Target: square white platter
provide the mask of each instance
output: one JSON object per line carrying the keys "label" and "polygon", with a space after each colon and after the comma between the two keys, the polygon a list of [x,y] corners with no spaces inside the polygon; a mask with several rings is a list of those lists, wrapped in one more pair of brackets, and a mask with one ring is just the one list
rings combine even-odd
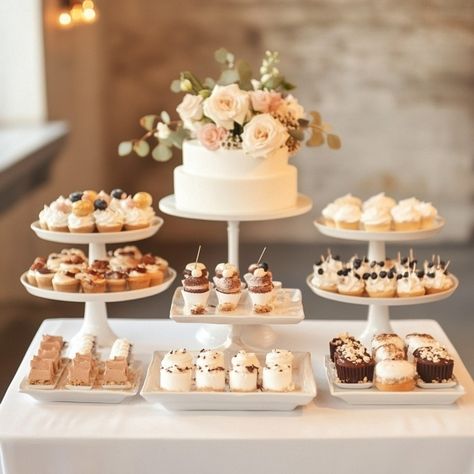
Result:
{"label": "square white platter", "polygon": [[465,394],[465,390],[463,386],[458,383],[454,387],[444,388],[440,388],[440,384],[425,384],[426,386],[433,385],[435,388],[425,388],[415,387],[414,390],[406,392],[392,392],[380,391],[373,386],[369,388],[358,387],[354,388],[352,383],[350,388],[340,388],[335,379],[335,372],[334,365],[330,360],[329,356],[325,356],[324,360],[327,378],[331,395],[335,397],[339,398],[352,405],[445,405],[452,404],[459,398]]}
{"label": "square white platter", "polygon": [[186,314],[184,306],[184,300],[182,294],[182,286],[175,290],[172,301],[170,312],[170,318],[178,322],[222,324],[295,324],[304,320],[304,314],[301,291],[298,289],[291,289],[281,288],[275,289],[275,298],[273,310],[267,313],[255,313],[247,290],[242,290],[242,295],[238,305],[234,311],[226,312],[218,311],[217,307],[218,305],[217,296],[215,290],[211,289],[207,307],[205,313],[200,315]]}
{"label": "square white platter", "polygon": [[[295,384],[295,390],[291,392],[284,392],[280,393],[259,391],[248,393],[239,393],[227,391],[221,392],[204,392],[192,390],[188,392],[168,392],[160,389],[160,366],[162,358],[167,352],[155,352],[148,368],[141,394],[149,403],[158,404],[170,411],[195,410],[238,411],[291,411],[297,407],[306,405],[312,401],[316,395],[316,385],[312,369],[310,352],[294,352],[293,380]],[[265,353],[256,353],[259,360],[263,365]],[[230,360],[226,360],[226,365],[228,368]],[[226,354],[226,359],[230,359],[230,354]]]}
{"label": "square white platter", "polygon": [[142,365],[139,361],[132,364],[132,370],[134,374],[134,378],[130,388],[102,388],[102,386],[96,386],[89,389],[83,388],[66,388],[67,370],[64,370],[55,388],[49,389],[36,388],[28,383],[27,376],[20,382],[19,391],[28,395],[41,402],[68,402],[91,403],[109,403],[107,404],[119,403],[130,397],[137,395],[142,377]]}

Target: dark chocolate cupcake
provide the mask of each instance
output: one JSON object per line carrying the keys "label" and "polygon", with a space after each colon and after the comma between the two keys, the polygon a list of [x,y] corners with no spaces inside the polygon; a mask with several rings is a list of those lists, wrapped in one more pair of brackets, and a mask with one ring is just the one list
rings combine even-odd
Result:
{"label": "dark chocolate cupcake", "polygon": [[357,344],[345,344],[337,348],[335,359],[336,370],[338,379],[343,383],[360,383],[371,382],[373,379],[375,365],[375,361],[367,351],[365,347]]}
{"label": "dark chocolate cupcake", "polygon": [[340,346],[346,343],[353,342],[359,342],[352,336],[347,333],[341,333],[330,341],[329,346],[330,358],[333,363],[336,349]]}
{"label": "dark chocolate cupcake", "polygon": [[421,347],[415,350],[413,355],[415,359],[417,372],[420,378],[426,383],[436,383],[448,381],[452,379],[453,375],[454,360],[444,347],[438,346],[429,346],[427,347]]}

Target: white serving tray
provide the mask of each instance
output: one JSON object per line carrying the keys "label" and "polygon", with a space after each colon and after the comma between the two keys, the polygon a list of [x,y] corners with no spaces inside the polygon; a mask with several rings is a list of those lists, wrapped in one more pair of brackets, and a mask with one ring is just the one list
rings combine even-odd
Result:
{"label": "white serving tray", "polygon": [[28,283],[26,277],[27,271],[22,275],[20,281],[29,293],[35,296],[55,300],[73,302],[114,302],[132,300],[148,297],[158,294],[167,290],[174,280],[176,276],[176,270],[169,268],[167,278],[161,284],[138,290],[130,290],[118,292],[88,293],[79,292],[75,293],[62,292],[53,290],[42,289]]}
{"label": "white serving tray", "polygon": [[[160,362],[166,352],[155,352],[148,368],[144,384],[140,395],[151,403],[160,405],[166,409],[173,411],[192,410],[239,411],[291,411],[297,407],[306,405],[312,401],[316,395],[316,385],[312,369],[310,352],[295,352],[293,376],[296,387],[295,391],[282,393],[265,392],[239,393],[227,391],[223,392],[202,392],[198,391],[182,392],[167,392],[160,389]],[[259,360],[264,361],[265,353],[256,353]],[[231,354],[226,353],[226,359],[230,358]],[[229,359],[225,366],[229,366]]]}
{"label": "white serving tray", "polygon": [[459,284],[459,280],[454,275],[450,273],[450,275],[454,282],[453,288],[440,293],[411,297],[374,298],[367,296],[350,296],[319,289],[312,284],[313,273],[307,277],[307,284],[314,293],[321,297],[332,300],[345,303],[365,305],[373,305],[396,306],[411,305],[435,302],[445,299],[452,295],[456,290]]}
{"label": "white serving tray", "polygon": [[128,231],[112,232],[73,233],[67,232],[58,232],[47,230],[41,228],[38,221],[33,222],[30,227],[36,234],[39,238],[50,241],[62,243],[77,244],[98,244],[131,242],[146,239],[154,235],[160,228],[163,224],[163,219],[157,216],[155,216],[150,226],[142,229]]}
{"label": "white serving tray", "polygon": [[438,385],[434,388],[423,388],[415,387],[413,391],[405,392],[390,392],[380,391],[374,387],[362,389],[363,388],[340,388],[339,384],[336,385],[333,365],[327,355],[324,361],[329,388],[331,395],[341,399],[351,405],[445,405],[452,404],[459,398],[465,394],[465,390],[462,385],[457,384],[453,387],[439,388],[438,384],[429,384],[427,385]]}
{"label": "white serving tray", "polygon": [[65,370],[55,388],[51,389],[46,389],[36,388],[28,383],[27,376],[20,382],[19,391],[28,395],[41,402],[69,402],[92,403],[109,403],[107,404],[119,403],[128,398],[133,397],[138,393],[142,377],[142,364],[139,362],[135,362],[132,367],[135,377],[131,387],[127,389],[113,388],[92,387],[91,389],[70,389],[66,388],[67,370]]}
{"label": "white serving tray", "polygon": [[284,289],[286,288],[275,289],[275,293],[274,309],[268,313],[255,313],[249,296],[247,290],[243,290],[241,298],[237,307],[234,311],[230,312],[217,311],[217,296],[214,289],[211,290],[205,314],[200,315],[186,314],[184,307],[184,300],[181,291],[183,287],[178,287],[173,296],[170,312],[170,318],[178,322],[200,323],[223,324],[241,324],[245,325],[254,324],[294,324],[298,323],[304,319],[304,314],[301,291],[298,289]]}
{"label": "white serving tray", "polygon": [[384,241],[388,242],[409,241],[426,239],[438,234],[445,224],[445,220],[440,217],[436,219],[434,226],[428,229],[424,229],[413,231],[397,231],[393,230],[384,232],[370,232],[363,230],[349,230],[330,227],[326,226],[322,217],[314,221],[314,224],[321,233],[328,236],[343,239],[363,241]]}

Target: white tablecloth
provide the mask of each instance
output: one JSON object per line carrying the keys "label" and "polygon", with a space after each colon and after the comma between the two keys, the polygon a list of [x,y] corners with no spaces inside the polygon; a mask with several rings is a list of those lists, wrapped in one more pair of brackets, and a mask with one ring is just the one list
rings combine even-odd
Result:
{"label": "white tablecloth", "polygon": [[[118,405],[56,403],[40,403],[18,392],[18,386],[28,369],[28,362],[42,333],[59,334],[69,338],[78,330],[81,320],[46,320],[40,328],[0,407],[0,441],[4,474],[99,473],[176,473],[193,472],[209,474],[258,473],[286,474],[299,473],[421,473],[466,474],[474,472],[474,383],[460,360],[456,359],[456,374],[468,392],[456,405],[441,407],[425,406],[353,407],[329,395],[323,368],[323,359],[330,338],[343,330],[358,335],[365,322],[343,321],[307,321],[295,326],[275,326],[279,336],[277,346],[297,350],[311,351],[319,395],[309,406],[290,412],[168,412],[149,404],[139,397]],[[165,320],[112,320],[112,326],[117,334],[133,341],[137,357],[148,363],[153,350],[166,350],[174,347],[201,348],[194,338],[198,326],[193,324],[178,324]],[[444,341],[454,350],[438,324],[429,320],[393,321],[394,330],[403,335],[415,331],[427,332]]]}

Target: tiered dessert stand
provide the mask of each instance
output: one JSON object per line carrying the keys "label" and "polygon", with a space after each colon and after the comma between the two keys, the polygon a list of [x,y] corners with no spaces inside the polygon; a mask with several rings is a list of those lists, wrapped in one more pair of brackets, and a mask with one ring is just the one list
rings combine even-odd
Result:
{"label": "tiered dessert stand", "polygon": [[[173,299],[170,317],[178,322],[205,323],[198,331],[196,335],[198,341],[208,347],[237,350],[243,348],[261,349],[270,346],[277,336],[268,324],[294,324],[300,322],[304,317],[303,311],[294,310],[284,314],[280,313],[263,315],[251,314],[251,309],[243,313],[238,309],[228,315],[220,314],[193,315],[187,316],[173,310],[179,305],[180,289],[178,288]],[[304,214],[312,209],[312,199],[299,193],[295,206],[286,209],[260,214],[251,213],[245,214],[225,215],[184,211],[176,207],[175,196],[170,195],[162,199],[159,204],[160,211],[174,216],[192,219],[227,222],[228,248],[228,262],[234,264],[239,268],[239,226],[241,222],[272,220],[287,218]],[[286,298],[292,299],[302,307],[301,300],[301,292],[297,290],[287,290]],[[220,330],[216,325],[228,325]],[[223,344],[218,343],[225,339]]]}
{"label": "tiered dessert stand", "polygon": [[[175,269],[169,268],[169,273],[162,284],[138,290],[132,290],[117,292],[91,293],[71,293],[42,289],[29,284],[26,278],[26,273],[21,276],[21,282],[28,292],[35,296],[54,300],[85,303],[84,320],[81,328],[76,337],[82,334],[92,334],[96,336],[99,346],[110,346],[117,337],[108,324],[106,303],[133,300],[155,295],[167,290],[176,277]],[[156,216],[149,227],[137,230],[106,233],[78,233],[56,232],[42,229],[37,221],[31,224],[31,228],[39,238],[50,241],[67,244],[88,244],[89,248],[88,257],[90,261],[107,258],[106,244],[131,242],[146,239],[152,236],[159,230],[164,220]]]}
{"label": "tiered dessert stand", "polygon": [[[369,307],[367,324],[359,339],[367,344],[375,334],[386,332],[393,332],[390,322],[389,306],[414,305],[439,301],[448,297],[455,291],[458,285],[458,281],[453,275],[454,285],[450,290],[441,293],[409,298],[376,298],[360,296],[349,296],[322,290],[313,286],[311,282],[313,274],[307,276],[307,283],[313,292],[324,298],[347,303],[365,305]],[[314,223],[318,230],[324,235],[340,239],[360,241],[368,241],[368,260],[384,261],[386,257],[385,242],[403,242],[427,239],[439,233],[445,224],[444,219],[438,218],[432,228],[414,231],[406,231],[369,232],[361,230],[345,230],[326,226],[322,220],[315,220]]]}

